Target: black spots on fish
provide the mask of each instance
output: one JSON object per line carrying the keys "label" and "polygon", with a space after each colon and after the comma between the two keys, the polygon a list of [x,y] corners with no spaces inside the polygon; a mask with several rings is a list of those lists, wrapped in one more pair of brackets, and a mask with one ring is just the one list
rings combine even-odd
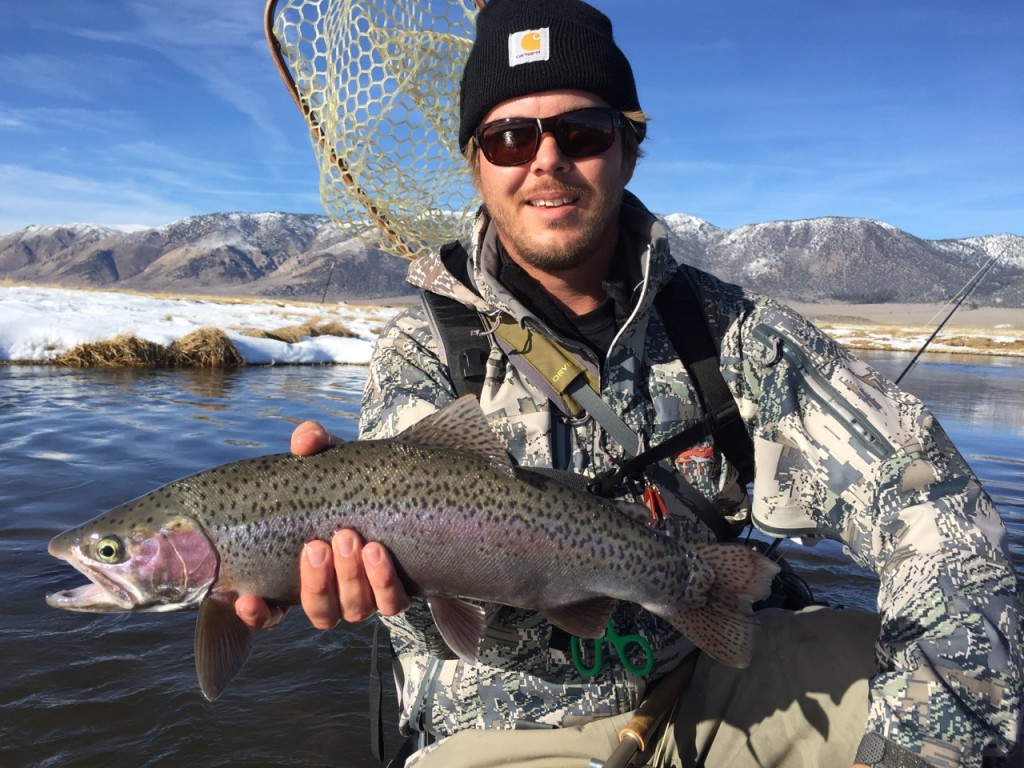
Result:
{"label": "black spots on fish", "polygon": [[555,523],[548,528],[548,534],[553,542],[557,542],[561,546],[574,535],[574,528],[570,525],[570,521],[567,517],[566,519],[556,519]]}
{"label": "black spots on fish", "polygon": [[323,467],[317,466],[311,466],[303,462],[311,462],[316,460],[317,456],[305,457],[299,460],[300,463],[287,467],[287,471],[281,472],[280,476],[283,481],[301,487],[310,484],[314,484],[318,482],[320,478],[324,476]]}
{"label": "black spots on fish", "polygon": [[438,499],[452,499],[458,497],[460,489],[452,481],[449,475],[443,474],[432,477],[420,477],[407,487],[423,495],[429,494]]}
{"label": "black spots on fish", "polygon": [[367,491],[366,486],[361,481],[357,481],[350,484],[344,489],[337,483],[333,483],[324,489],[329,493],[331,497],[340,498],[344,492],[351,495],[358,496],[364,495]]}

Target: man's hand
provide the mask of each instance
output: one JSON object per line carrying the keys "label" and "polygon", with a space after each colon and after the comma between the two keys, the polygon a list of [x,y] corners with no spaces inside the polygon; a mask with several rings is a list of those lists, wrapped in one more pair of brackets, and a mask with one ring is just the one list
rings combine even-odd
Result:
{"label": "man's hand", "polygon": [[329,629],[343,619],[347,622],[359,622],[379,611],[384,615],[395,615],[408,607],[409,601],[387,549],[377,542],[364,543],[356,532],[344,528],[334,535],[330,545],[322,541],[310,541],[304,548],[300,565],[301,581],[301,604],[312,624],[319,629]]}
{"label": "man's hand", "polygon": [[[308,542],[303,550],[300,561],[301,603],[313,626],[320,629],[331,629],[341,620],[356,622],[364,620],[378,611],[384,615],[395,615],[409,606],[409,600],[386,547],[376,542],[364,543],[355,531],[344,529],[335,533],[330,543],[318,540]],[[270,608],[259,596],[243,595],[236,600],[236,613],[250,628],[257,629],[273,626],[284,616],[284,608]],[[304,422],[293,431],[290,450],[297,455],[310,455],[324,449],[335,440],[318,422]]]}

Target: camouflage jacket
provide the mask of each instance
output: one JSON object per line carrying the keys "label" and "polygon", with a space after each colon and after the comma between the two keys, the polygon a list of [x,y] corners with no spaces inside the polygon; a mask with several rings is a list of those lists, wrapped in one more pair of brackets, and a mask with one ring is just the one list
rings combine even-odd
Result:
{"label": "camouflage jacket", "polygon": [[[789,308],[695,271],[701,301],[721,354],[721,370],[755,443],[756,474],[751,501],[736,481],[736,472],[708,441],[681,455],[670,464],[732,521],[783,536],[814,534],[844,541],[853,559],[877,573],[882,630],[876,649],[880,670],[872,682],[868,728],[940,765],[980,766],[983,749],[1007,750],[1018,737],[1024,668],[1018,587],[1009,562],[1005,530],[991,501],[928,409],[844,350]],[[638,704],[647,681],[630,673],[609,653],[598,676],[583,678],[569,656],[567,639],[535,613],[488,605],[489,626],[478,665],[464,665],[446,649],[424,605],[416,604],[402,615],[387,619],[397,657],[403,728],[448,735],[464,728],[562,726],[630,710]],[[693,423],[700,415],[691,381],[670,342],[652,300],[675,269],[663,227],[628,193],[621,215],[621,236],[633,256],[633,312],[616,336],[599,371],[602,397],[647,445],[655,445]],[[524,466],[555,466],[557,456],[568,457],[569,469],[592,476],[625,460],[625,454],[592,419],[568,419],[493,343],[480,403],[514,460]],[[380,335],[369,369],[360,422],[362,438],[391,437],[455,398],[446,360],[421,306],[400,312]],[[469,266],[470,286],[459,281],[434,254],[411,264],[409,282],[475,307],[486,319],[502,312],[539,331],[555,335],[496,280],[496,238],[484,211],[475,226]],[[655,654],[654,678],[672,668],[693,646],[663,621],[631,604],[622,604],[613,618],[619,632],[636,632],[649,639]],[[712,540],[714,535],[664,486],[676,533],[689,539]],[[558,340],[596,372],[594,356],[569,339]]]}

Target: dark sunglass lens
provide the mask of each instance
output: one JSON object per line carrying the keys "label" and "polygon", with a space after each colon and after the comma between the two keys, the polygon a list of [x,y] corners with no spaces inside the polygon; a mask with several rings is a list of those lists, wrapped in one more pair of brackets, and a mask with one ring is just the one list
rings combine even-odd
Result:
{"label": "dark sunglass lens", "polygon": [[569,157],[581,158],[598,155],[610,148],[614,141],[615,131],[612,114],[604,112],[590,112],[564,116],[556,124],[556,136],[560,149]]}
{"label": "dark sunglass lens", "polygon": [[538,120],[525,118],[501,120],[482,126],[476,133],[477,142],[484,155],[492,164],[502,166],[513,166],[527,163],[535,157],[541,142],[542,132],[553,132],[560,150],[568,157],[581,158],[596,156],[608,150],[614,142],[616,129],[619,124],[617,113],[611,110],[588,108]]}
{"label": "dark sunglass lens", "polygon": [[481,134],[481,148],[489,161],[497,165],[515,165],[528,162],[536,152],[538,141],[538,133],[536,121],[520,121],[496,125],[486,128]]}

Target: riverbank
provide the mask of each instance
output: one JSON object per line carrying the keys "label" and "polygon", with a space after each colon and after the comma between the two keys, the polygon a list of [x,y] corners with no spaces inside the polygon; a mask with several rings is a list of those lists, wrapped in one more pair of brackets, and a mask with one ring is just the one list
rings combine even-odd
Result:
{"label": "riverbank", "polygon": [[[850,349],[918,352],[953,307],[939,304],[807,304],[788,302],[791,306]],[[943,329],[928,346],[929,353],[968,354],[1024,357],[1024,308],[988,307],[973,308],[964,306],[957,310]]]}
{"label": "riverbank", "polygon": [[[218,367],[248,365],[367,364],[375,339],[387,321],[416,298],[341,304],[207,297],[180,297],[0,284],[0,363],[67,365],[77,367]],[[937,305],[792,305],[849,348],[917,352],[950,310]],[[928,348],[930,352],[1024,357],[1024,309],[988,308],[961,308]]]}
{"label": "riverbank", "polygon": [[204,297],[176,297],[121,292],[23,286],[0,286],[0,362],[12,364],[44,364],[74,367],[229,367],[249,365],[367,364],[377,335],[397,310],[393,308],[271,300]]}

